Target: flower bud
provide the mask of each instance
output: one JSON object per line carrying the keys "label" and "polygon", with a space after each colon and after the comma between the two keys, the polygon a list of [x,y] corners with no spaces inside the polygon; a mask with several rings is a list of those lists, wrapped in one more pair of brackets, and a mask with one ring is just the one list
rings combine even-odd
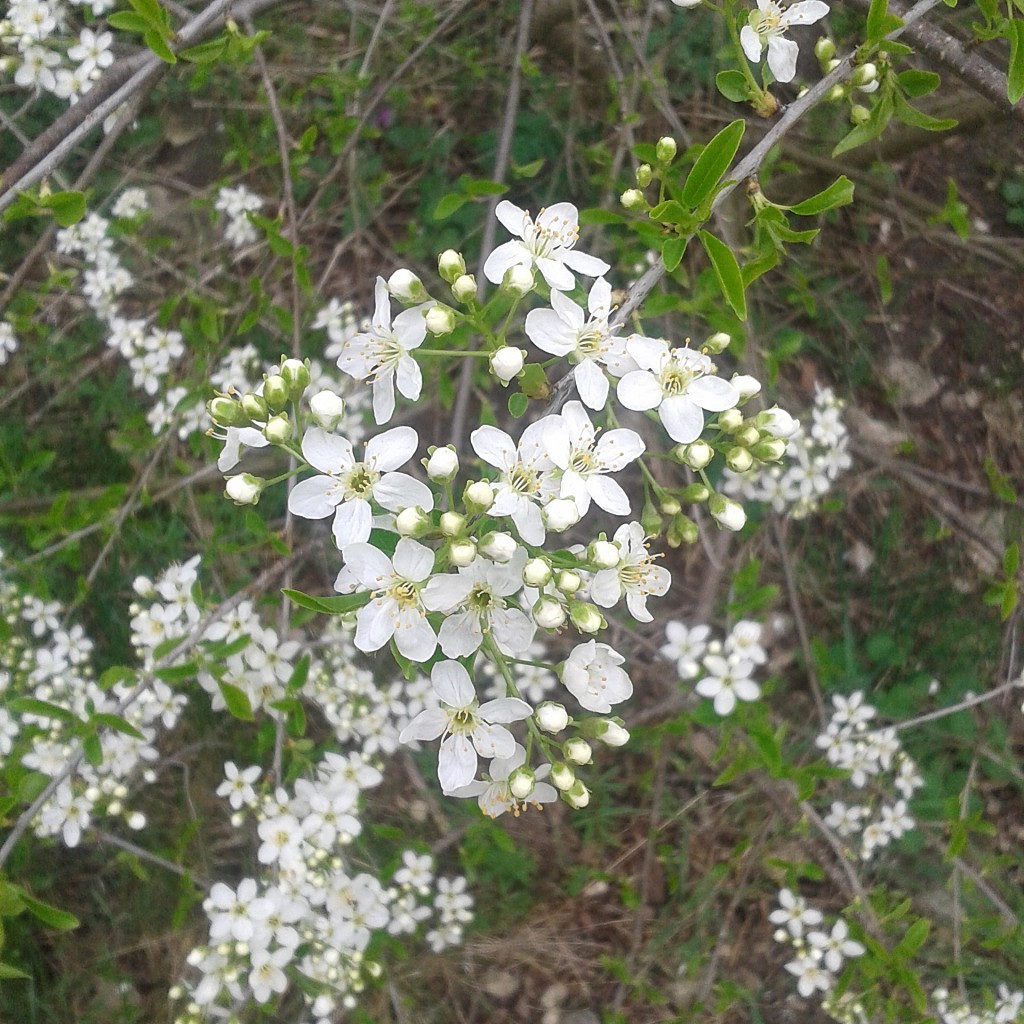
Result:
{"label": "flower bud", "polygon": [[472,564],[477,556],[477,546],[475,541],[470,538],[461,538],[452,542],[449,548],[448,557],[451,564],[456,567],[466,567]]}
{"label": "flower bud", "polygon": [[838,58],[834,58],[826,63],[824,66],[826,73],[830,73],[840,66],[841,62]]}
{"label": "flower bud", "polygon": [[681,510],[681,505],[679,499],[672,495],[666,492],[659,497],[658,506],[659,511],[662,515],[670,517],[678,514]]}
{"label": "flower bud", "polygon": [[855,125],[861,125],[868,121],[871,115],[870,109],[860,104],[855,104],[851,107],[850,114],[850,121]]}
{"label": "flower bud", "polygon": [[403,304],[410,305],[422,302],[429,297],[420,279],[411,271],[407,269],[399,269],[392,274],[387,283],[388,291]]}
{"label": "flower bud", "polygon": [[438,273],[447,284],[452,284],[460,277],[466,274],[466,263],[462,254],[452,249],[447,249],[438,256]]}
{"label": "flower bud", "polygon": [[591,634],[596,633],[606,626],[606,621],[594,603],[576,600],[569,600],[569,612],[571,620],[576,628],[581,632]]}
{"label": "flower bud", "polygon": [[621,560],[621,551],[617,544],[605,540],[595,540],[588,546],[587,557],[600,569],[615,568]]}
{"label": "flower bud", "polygon": [[510,794],[518,800],[524,800],[528,798],[535,788],[535,776],[533,771],[523,766],[519,766],[511,772],[508,778],[508,786]]}
{"label": "flower bud", "polygon": [[744,473],[752,467],[753,463],[753,457],[747,449],[742,447],[735,447],[729,451],[726,457],[726,464],[733,472],[740,473]]}
{"label": "flower bud", "polygon": [[266,481],[249,473],[245,473],[227,478],[225,486],[225,496],[232,500],[236,505],[254,505],[258,503],[260,497]]}
{"label": "flower bud", "polygon": [[731,343],[731,336],[725,332],[716,332],[704,342],[703,349],[707,354],[714,355],[719,354],[727,349]]}
{"label": "flower bud", "polygon": [[284,444],[290,439],[292,431],[290,422],[286,413],[280,413],[269,420],[264,429],[264,435],[271,444],[278,445]]}
{"label": "flower bud", "polygon": [[854,69],[850,79],[853,85],[858,86],[863,86],[868,85],[876,81],[878,77],[878,70],[876,64],[867,62]]}
{"label": "flower bud", "polygon": [[459,470],[459,460],[456,451],[450,446],[434,448],[430,453],[425,465],[428,478],[435,483],[446,483],[451,481],[457,474]]}
{"label": "flower bud", "polygon": [[463,274],[455,280],[451,287],[453,298],[458,302],[462,304],[466,304],[476,299],[477,295],[477,284],[474,275]]}
{"label": "flower bud", "polygon": [[698,471],[706,467],[714,457],[714,450],[706,441],[698,440],[686,445],[677,447],[673,452],[680,461],[694,471]]}
{"label": "flower bud", "polygon": [[579,737],[573,737],[565,742],[563,746],[563,754],[567,761],[579,765],[585,765],[591,762],[592,758],[592,749],[589,743],[585,740]]}
{"label": "flower bud", "polygon": [[676,548],[684,544],[694,544],[699,538],[699,531],[695,522],[681,514],[672,518],[666,533],[666,541],[670,547]]}
{"label": "flower bud", "polygon": [[479,550],[481,554],[495,562],[504,564],[510,562],[518,549],[519,545],[510,534],[501,532],[490,532],[479,542]]}
{"label": "flower bud", "polygon": [[741,505],[730,499],[716,493],[711,498],[709,502],[709,510],[712,516],[721,527],[734,532],[742,529],[746,521],[746,514]]}
{"label": "flower bud", "polygon": [[532,268],[522,265],[514,265],[507,270],[504,276],[501,287],[510,294],[517,297],[524,296],[533,290],[536,283]]}
{"label": "flower bud", "polygon": [[733,408],[724,411],[719,414],[717,427],[725,432],[730,433],[738,430],[743,426],[744,420],[743,414],[737,409]]}
{"label": "flower bud", "polygon": [[663,519],[654,504],[646,500],[641,512],[640,522],[646,536],[649,537],[654,537],[660,534],[663,526]]}
{"label": "flower bud", "polygon": [[564,705],[546,700],[535,709],[535,716],[538,726],[542,731],[552,734],[556,734],[568,727],[569,717]]}
{"label": "flower bud", "polygon": [[419,506],[405,508],[396,516],[396,529],[401,537],[421,538],[431,531],[432,525],[430,518]]}
{"label": "flower bud", "polygon": [[438,304],[429,309],[425,316],[426,329],[432,336],[444,336],[450,334],[456,326],[456,320],[454,311],[448,307]]}
{"label": "flower bud", "polygon": [[751,448],[752,455],[761,462],[774,462],[779,460],[785,455],[787,448],[786,442],[782,439],[773,437],[759,442]]}
{"label": "flower bud", "polygon": [[814,53],[819,62],[823,64],[835,57],[836,49],[834,42],[829,37],[820,37],[817,41],[814,47]]}
{"label": "flower bud", "polygon": [[739,400],[741,404],[757,394],[761,391],[761,383],[753,376],[741,374],[734,374],[730,382],[740,395]]}
{"label": "flower bud", "polygon": [[761,433],[756,427],[749,423],[734,434],[734,441],[739,446],[748,448],[761,441]]}
{"label": "flower bud", "polygon": [[542,517],[548,530],[555,532],[562,532],[577,523],[580,518],[578,507],[573,499],[565,498],[558,498],[548,503],[542,510]]}
{"label": "flower bud", "polygon": [[553,785],[558,789],[564,792],[572,787],[576,781],[575,771],[568,765],[563,762],[557,762],[552,765],[549,777]]}
{"label": "flower bud", "polygon": [[709,499],[711,493],[708,487],[702,482],[697,481],[684,488],[681,492],[681,499],[689,503],[698,504],[705,502]]}
{"label": "flower bud", "polygon": [[542,595],[532,607],[531,612],[533,619],[540,628],[547,629],[557,629],[564,625],[566,618],[566,612],[562,605],[554,598]]}
{"label": "flower bud", "polygon": [[613,720],[605,720],[599,723],[596,736],[601,742],[610,747],[619,747],[625,745],[630,737],[629,732],[620,724]]}
{"label": "flower bud", "polygon": [[463,491],[463,501],[468,513],[475,514],[486,512],[494,502],[494,492],[489,482],[480,480],[468,483]]}
{"label": "flower bud", "polygon": [[565,595],[570,596],[578,591],[582,586],[583,581],[579,573],[571,570],[562,570],[557,573],[555,584],[558,590]]}
{"label": "flower bud", "polygon": [[639,189],[633,188],[623,192],[620,197],[620,202],[623,207],[628,210],[638,210],[645,209],[648,204],[642,192]]}
{"label": "flower bud", "polygon": [[799,422],[787,412],[777,406],[775,406],[767,410],[758,413],[754,419],[755,424],[764,432],[776,438],[789,439],[796,433],[800,426]]}
{"label": "flower bud", "polygon": [[550,581],[553,575],[550,563],[542,557],[535,557],[528,560],[523,569],[523,580],[526,585],[535,588],[540,588]]}
{"label": "flower bud", "polygon": [[270,412],[267,402],[262,395],[251,392],[244,395],[241,400],[241,408],[250,421],[257,421],[264,422],[269,418]]}
{"label": "flower bud", "polygon": [[465,516],[460,513],[452,512],[443,512],[440,517],[440,527],[443,535],[449,537],[458,537],[465,529],[467,520]]}
{"label": "flower bud", "polygon": [[826,94],[826,102],[839,102],[846,96],[846,86],[839,84],[837,84],[830,89]]}
{"label": "flower bud", "polygon": [[329,432],[334,431],[344,414],[345,403],[341,397],[329,390],[324,390],[319,392],[310,399],[310,409],[314,419],[321,428]]}
{"label": "flower bud", "polygon": [[636,168],[635,175],[635,179],[637,186],[641,189],[647,188],[651,183],[653,175],[652,169],[649,164],[645,163]]}
{"label": "flower bud", "polygon": [[278,413],[284,410],[290,398],[289,387],[285,378],[278,374],[264,376],[263,396],[271,412]]}
{"label": "flower bud", "polygon": [[293,401],[297,401],[302,395],[310,382],[310,372],[306,361],[292,358],[283,361],[280,372],[289,387],[289,398]]}
{"label": "flower bud", "polygon": [[210,417],[214,424],[221,427],[244,427],[249,426],[251,419],[245,412],[239,402],[226,395],[219,394],[207,403],[207,409]]}
{"label": "flower bud", "polygon": [[665,136],[660,138],[656,144],[656,157],[659,163],[667,164],[674,160],[677,153],[677,146],[676,141],[671,137]]}
{"label": "flower bud", "polygon": [[493,373],[505,386],[522,371],[526,354],[523,350],[510,346],[505,346],[492,353],[490,357],[490,368]]}
{"label": "flower bud", "polygon": [[586,786],[578,779],[571,788],[563,792],[563,798],[573,809],[583,809],[590,803],[590,793]]}

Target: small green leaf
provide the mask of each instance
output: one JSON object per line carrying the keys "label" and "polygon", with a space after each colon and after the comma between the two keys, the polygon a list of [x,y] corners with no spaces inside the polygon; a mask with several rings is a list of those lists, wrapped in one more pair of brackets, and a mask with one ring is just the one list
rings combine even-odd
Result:
{"label": "small green leaf", "polygon": [[866,44],[871,45],[878,43],[888,34],[903,25],[902,19],[888,13],[888,0],[871,0],[866,27]]}
{"label": "small green leaf", "polygon": [[98,736],[94,733],[84,736],[82,743],[83,751],[86,761],[93,766],[99,766],[102,762],[103,758],[102,749]]}
{"label": "small green leaf", "polygon": [[101,674],[98,680],[98,684],[102,690],[108,690],[118,683],[133,680],[135,676],[135,670],[127,666],[120,665],[110,667]]}
{"label": "small green leaf", "polygon": [[1011,48],[1007,79],[1007,93],[1010,103],[1017,104],[1024,95],[1024,20],[1016,18],[1009,21],[1007,29]]}
{"label": "small green leaf", "polygon": [[135,12],[127,11],[117,11],[106,16],[107,24],[115,29],[142,34],[150,30],[152,26],[147,20]]}
{"label": "small green leaf", "polygon": [[678,266],[686,249],[687,239],[676,236],[667,240],[662,249],[662,259],[665,265],[667,272],[672,273]]}
{"label": "small green leaf", "polygon": [[91,720],[95,725],[106,727],[139,740],[145,740],[144,735],[135,727],[120,717],[109,713],[97,713],[92,716]]}
{"label": "small green leaf", "polygon": [[522,417],[527,411],[529,404],[529,400],[527,396],[520,391],[516,391],[509,396],[507,404],[508,410],[511,415],[517,419]]}
{"label": "small green leaf", "polygon": [[704,199],[710,195],[732,162],[744,134],[745,122],[741,119],[729,124],[714,136],[704,148],[687,177],[682,189],[682,202],[692,208],[697,207]]}
{"label": "small green leaf", "polygon": [[878,282],[882,305],[886,306],[891,302],[893,295],[888,259],[885,254],[880,254],[875,263],[875,275]]}
{"label": "small green leaf", "polygon": [[692,219],[691,211],[675,200],[668,200],[654,206],[648,213],[649,219],[656,222],[670,224],[684,224]]}
{"label": "small green leaf", "polygon": [[20,897],[28,911],[44,924],[62,931],[73,930],[79,926],[79,921],[74,915],[32,897],[22,891]]}
{"label": "small green leaf", "polygon": [[867,121],[853,128],[836,146],[831,153],[833,157],[840,155],[880,136],[891,119],[894,111],[894,103],[891,91],[885,91],[873,108]]}
{"label": "small green leaf", "polygon": [[486,179],[460,179],[459,183],[462,187],[464,194],[471,197],[503,195],[508,190],[508,186],[499,182]]}
{"label": "small green leaf", "polygon": [[543,167],[545,162],[544,158],[541,158],[525,164],[519,165],[512,163],[511,168],[512,172],[515,176],[520,178],[531,179],[535,177]]}
{"label": "small green leaf", "polygon": [[894,957],[902,959],[909,959],[914,956],[926,939],[930,930],[930,921],[925,918],[919,918],[910,926],[898,945],[893,951]]}
{"label": "small green leaf", "polygon": [[700,230],[698,236],[712,264],[723,295],[730,306],[741,321],[746,319],[746,310],[743,279],[737,262],[730,248],[715,236]]}
{"label": "small green leaf", "polygon": [[66,722],[77,722],[78,720],[72,712],[63,707],[40,699],[27,697],[15,697],[6,702],[8,710],[23,714],[31,714],[41,717],[54,719]]}
{"label": "small green leaf", "polygon": [[178,57],[189,62],[202,65],[212,64],[221,58],[225,52],[227,45],[227,39],[222,35],[178,52]]}
{"label": "small green leaf", "polygon": [[287,692],[293,693],[303,687],[308,677],[310,664],[310,658],[308,654],[304,654],[295,665],[286,687]]}
{"label": "small green leaf", "polygon": [[813,216],[832,209],[849,204],[853,201],[854,189],[853,183],[845,175],[839,177],[835,182],[823,191],[788,208],[793,213],[799,216]]}
{"label": "small green leaf", "polygon": [[933,93],[940,83],[940,76],[933,72],[917,69],[909,69],[899,73],[897,77],[898,83],[905,94],[913,98],[917,98]]}
{"label": "small green leaf", "polygon": [[895,106],[894,113],[898,120],[915,127],[929,131],[947,131],[958,125],[956,119],[948,118],[936,118],[912,106],[900,93],[896,92],[893,96]]}
{"label": "small green leaf", "polygon": [[7,980],[26,979],[30,977],[29,975],[8,964],[0,962],[0,980]]}
{"label": "small green leaf", "polygon": [[245,692],[235,685],[222,681],[218,681],[218,685],[228,711],[234,717],[244,721],[254,721],[254,716],[250,702]]}
{"label": "small green leaf", "polygon": [[1012,578],[1016,576],[1020,565],[1020,546],[1016,543],[1011,543],[1007,548],[1004,554],[1002,562],[1003,571],[1007,578]]}
{"label": "small green leaf", "polygon": [[61,191],[46,197],[43,203],[52,213],[59,226],[68,227],[78,222],[84,217],[86,210],[86,202],[84,193],[77,191]]}
{"label": "small green leaf", "polygon": [[326,614],[341,614],[355,610],[368,603],[371,595],[367,592],[337,596],[315,597],[296,590],[284,589],[281,592],[295,604],[306,609]]}
{"label": "small green leaf", "polygon": [[445,219],[453,214],[459,209],[468,201],[468,197],[461,193],[450,193],[441,197],[434,209],[432,215],[432,219],[436,221]]}
{"label": "small green leaf", "polygon": [[748,83],[745,77],[739,70],[726,70],[718,73],[715,79],[716,86],[719,92],[727,99],[734,102],[744,102],[748,96]]}
{"label": "small green leaf", "polygon": [[151,30],[144,33],[143,38],[144,44],[157,56],[166,63],[172,65],[177,63],[177,58],[170,49],[164,36],[156,30]]}

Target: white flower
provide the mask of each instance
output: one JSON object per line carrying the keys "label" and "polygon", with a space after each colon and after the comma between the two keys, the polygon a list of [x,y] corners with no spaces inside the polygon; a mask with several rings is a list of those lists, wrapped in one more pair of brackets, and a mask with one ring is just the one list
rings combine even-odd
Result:
{"label": "white flower", "polygon": [[522,241],[509,241],[499,246],[488,256],[484,266],[484,274],[493,284],[501,284],[506,272],[513,267],[537,268],[551,288],[569,291],[575,287],[574,271],[592,277],[603,275],[611,266],[595,257],[573,250],[579,235],[577,208],[569,203],[559,203],[540,211],[536,221],[525,211],[504,200],[496,206],[495,214],[504,227]]}
{"label": "white flower", "polygon": [[633,687],[628,675],[621,667],[625,659],[607,644],[591,640],[574,648],[563,665],[561,673],[562,681],[584,709],[600,713],[608,713],[614,705],[627,699],[632,695]]}
{"label": "white flower", "polygon": [[611,311],[611,285],[603,278],[598,278],[588,294],[588,318],[579,305],[559,291],[553,290],[550,297],[551,309],[532,309],[526,317],[525,332],[537,347],[555,356],[570,356],[577,364],[573,372],[576,386],[583,403],[595,410],[603,409],[607,401],[608,382],[602,367],[606,367],[613,376],[620,377],[638,367],[627,353],[625,339],[612,335],[608,322]]}
{"label": "white flower", "polygon": [[783,83],[791,81],[795,75],[799,49],[797,43],[783,36],[791,25],[808,25],[818,21],[829,13],[829,5],[819,0],[799,0],[785,9],[775,0],[757,0],[758,10],[750,13],[747,24],[741,29],[740,40],[745,54],[751,62],[758,63],[761,59],[763,47],[767,43],[768,55],[767,60],[769,68],[777,81]]}
{"label": "white flower", "polygon": [[491,818],[495,818],[509,810],[516,815],[529,804],[537,805],[558,800],[558,794],[554,787],[542,780],[550,774],[551,766],[547,764],[539,766],[534,773],[535,785],[526,800],[519,800],[510,792],[509,777],[513,771],[524,764],[526,753],[522,745],[516,744],[512,756],[493,758],[488,773],[491,781],[474,781],[448,794],[457,797],[477,797],[480,809]]}
{"label": "white flower", "polygon": [[638,411],[657,409],[662,422],[672,439],[684,445],[696,440],[704,429],[704,410],[719,412],[735,407],[740,397],[731,383],[713,375],[714,365],[708,356],[688,348],[670,348],[664,341],[633,335],[627,342],[627,350],[641,369],[627,373],[620,381],[617,390],[618,401],[627,408]]}
{"label": "white flower", "polygon": [[844,958],[858,957],[864,954],[865,948],[862,944],[848,937],[848,927],[845,921],[840,918],[835,923],[830,934],[819,931],[811,931],[807,937],[811,946],[822,954],[825,964],[829,971],[836,973],[841,969]]}
{"label": "white flower", "polygon": [[815,909],[808,908],[804,899],[787,888],[783,888],[779,894],[780,909],[772,912],[768,917],[771,922],[777,924],[784,924],[791,935],[798,938],[803,935],[804,925],[818,925],[822,920],[821,912]]}
{"label": "white flower", "polygon": [[510,757],[515,753],[516,743],[511,733],[501,724],[522,720],[532,715],[532,708],[525,701],[507,697],[489,701],[480,706],[467,670],[455,660],[436,663],[431,672],[431,679],[435,692],[445,706],[423,710],[400,734],[400,741],[442,739],[438,760],[438,775],[443,791],[448,793],[472,782],[477,771],[478,755],[486,757]]}
{"label": "white flower", "polygon": [[507,384],[522,371],[524,364],[524,350],[510,346],[505,346],[490,354],[490,366],[493,373],[503,384]]}
{"label": "white flower", "polygon": [[400,426],[383,432],[366,442],[363,461],[356,461],[351,442],[317,427],[310,428],[303,437],[302,452],[309,464],[324,474],[307,478],[296,484],[289,497],[288,507],[293,514],[309,519],[320,519],[334,513],[333,532],[338,547],[366,541],[370,536],[373,514],[371,498],[384,508],[394,512],[417,506],[427,511],[433,508],[433,496],[427,485],[406,474],[393,471],[412,457],[418,444],[417,434],[412,427]]}
{"label": "white flower", "polygon": [[751,661],[730,662],[718,655],[708,655],[704,660],[704,664],[709,674],[697,683],[696,690],[700,695],[713,699],[715,712],[721,716],[729,715],[735,707],[737,699],[750,702],[761,696],[759,686],[749,677],[755,667]]}
{"label": "white flower", "polygon": [[834,983],[834,978],[829,972],[821,968],[817,960],[812,955],[806,955],[786,964],[786,969],[798,978],[798,991],[802,997],[809,998],[817,990],[827,992]]}
{"label": "white flower", "polygon": [[337,361],[338,367],[357,380],[372,379],[375,423],[381,424],[390,420],[395,408],[395,384],[403,396],[414,401],[420,397],[422,386],[422,373],[410,352],[421,345],[427,333],[422,305],[405,310],[392,320],[388,287],[383,278],[378,277],[375,288],[375,309],[371,325],[367,332],[356,334],[343,342]]}
{"label": "white flower", "polygon": [[647,596],[662,596],[667,592],[671,583],[671,575],[665,568],[655,565],[647,548],[645,532],[640,523],[632,522],[619,527],[614,536],[614,542],[620,547],[621,557],[616,567],[597,571],[591,584],[591,598],[598,606],[612,608],[625,593],[627,607],[635,619],[642,622],[654,621],[646,606]]}
{"label": "white flower", "polygon": [[689,628],[677,621],[668,621],[665,628],[667,643],[660,648],[660,652],[667,658],[676,661],[679,674],[682,679],[690,679],[696,677],[700,671],[699,660],[707,649],[708,638],[710,634],[710,626],[700,625]]}
{"label": "white flower", "polygon": [[353,581],[374,594],[373,599],[358,611],[354,643],[359,650],[369,653],[380,649],[394,637],[399,652],[413,662],[427,662],[436,651],[437,639],[433,628],[427,620],[420,594],[421,584],[431,575],[435,555],[430,549],[411,539],[403,538],[398,541],[393,560],[379,550],[366,543],[349,544],[344,550],[345,564],[334,587],[341,592],[347,592]]}
{"label": "white flower", "polygon": [[628,515],[630,511],[629,499],[622,487],[606,474],[618,472],[641,455],[645,449],[644,441],[635,431],[622,428],[609,430],[598,436],[583,406],[577,401],[567,402],[559,417],[552,417],[550,431],[560,431],[565,435],[549,445],[549,457],[561,472],[558,478],[560,497],[575,499],[580,518],[586,514],[592,500],[605,511],[617,515]]}
{"label": "white flower", "polygon": [[[560,440],[558,432],[549,432],[549,418],[545,417],[525,428],[518,444],[506,433],[493,426],[482,426],[472,432],[471,439],[474,450],[486,462],[501,471],[501,477],[493,485],[494,501],[488,510],[490,516],[510,516],[522,539],[529,544],[542,545],[545,539],[545,530],[539,506],[543,499],[548,476],[556,466],[550,455],[554,454],[563,462],[567,457],[568,442]],[[566,451],[560,455],[549,450],[551,443],[563,443]]]}
{"label": "white flower", "polygon": [[529,617],[518,608],[506,606],[506,599],[522,589],[522,568],[526,552],[520,549],[521,554],[507,564],[496,564],[480,557],[456,574],[439,575],[430,580],[423,592],[423,605],[430,610],[449,613],[440,627],[438,639],[444,653],[449,658],[464,657],[478,650],[485,634],[492,635],[502,653],[517,657],[533,642],[535,627]]}

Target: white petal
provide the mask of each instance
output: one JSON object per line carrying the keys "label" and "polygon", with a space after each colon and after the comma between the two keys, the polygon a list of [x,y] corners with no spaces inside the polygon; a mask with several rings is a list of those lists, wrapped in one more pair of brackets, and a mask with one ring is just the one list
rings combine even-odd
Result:
{"label": "white petal", "polygon": [[442,789],[446,794],[473,781],[477,768],[478,761],[477,754],[472,743],[468,737],[463,735],[451,735],[441,743],[438,761],[438,776]]}
{"label": "white petal", "polygon": [[592,600],[601,607],[611,608],[618,602],[622,594],[622,588],[617,569],[605,569],[596,573],[592,582],[590,592]]}
{"label": "white petal", "polygon": [[351,444],[345,438],[329,433],[317,426],[306,431],[302,441],[302,453],[308,462],[323,473],[338,474],[352,467],[355,461]]}
{"label": "white petal", "polygon": [[409,608],[401,611],[399,623],[395,631],[394,637],[397,648],[404,657],[415,663],[425,663],[435,654],[437,646],[437,638],[432,627],[420,610]]}
{"label": "white petal", "polygon": [[336,502],[328,496],[328,492],[335,486],[336,482],[329,476],[319,475],[298,482],[293,488],[288,499],[288,509],[292,514],[308,519],[321,519],[331,514],[334,510]]}
{"label": "white petal", "polygon": [[721,411],[732,408],[739,402],[739,394],[734,385],[730,382],[716,376],[705,376],[693,381],[687,390],[687,396],[701,408],[711,411]]}
{"label": "white petal", "polygon": [[412,427],[400,426],[387,430],[372,438],[366,443],[364,459],[377,472],[387,472],[396,469],[407,462],[414,454],[418,445],[418,435]]}
{"label": "white petal", "polygon": [[575,288],[575,278],[563,262],[553,259],[539,256],[536,260],[536,265],[550,288],[567,291]]}
{"label": "white petal", "polygon": [[589,277],[600,277],[611,269],[610,264],[591,255],[574,250],[563,253],[564,264],[579,273]]}
{"label": "white petal", "polygon": [[[524,328],[527,335],[538,348],[553,355],[564,356],[574,349],[576,340],[575,333],[566,327],[559,315],[553,309],[533,309],[527,315]],[[553,290],[551,298],[562,293]]]}
{"label": "white petal", "polygon": [[585,359],[579,363],[575,369],[575,383],[582,402],[592,409],[597,410],[602,410],[606,406],[609,387],[608,380],[598,364],[593,359]]}
{"label": "white petal", "polygon": [[417,506],[429,512],[433,507],[433,495],[429,487],[409,475],[398,472],[392,472],[384,475],[373,487],[373,496],[383,508],[396,512]]}
{"label": "white petal", "polygon": [[399,392],[408,399],[414,401],[419,400],[422,389],[422,373],[418,363],[414,358],[404,356],[399,359],[396,370],[396,381]]}
{"label": "white petal", "polygon": [[479,707],[479,716],[486,721],[494,723],[505,723],[519,721],[529,717],[533,711],[532,707],[526,702],[517,698],[505,697],[488,701]]}
{"label": "white petal", "polygon": [[419,713],[401,732],[399,738],[400,742],[407,743],[412,740],[429,741],[437,738],[447,729],[448,717],[440,708],[430,708]]}
{"label": "white petal", "polygon": [[459,709],[469,707],[477,697],[467,670],[458,662],[449,660],[436,663],[431,672],[431,680],[435,691],[442,701],[453,708]]}
{"label": "white petal", "polygon": [[780,35],[776,35],[769,38],[768,43],[768,66],[777,81],[781,83],[791,82],[795,76],[799,48],[797,43]]}
{"label": "white petal", "polygon": [[508,269],[513,266],[527,264],[531,262],[530,256],[523,246],[521,242],[511,241],[498,246],[488,257],[484,265],[484,276],[493,283],[500,285]]}
{"label": "white petal", "polygon": [[388,599],[373,601],[359,610],[357,614],[357,627],[354,643],[359,650],[371,653],[383,647],[393,636],[397,623],[397,619],[395,601]]}
{"label": "white petal", "polygon": [[607,431],[601,435],[595,447],[595,454],[599,462],[609,471],[618,472],[641,455],[645,449],[645,443],[637,432],[627,428],[618,428]]}
{"label": "white petal", "polygon": [[745,55],[751,62],[756,63],[760,61],[762,50],[762,43],[759,34],[749,25],[744,25],[740,33],[740,42]]}
{"label": "white petal", "polygon": [[528,216],[524,210],[516,206],[507,200],[501,200],[495,209],[495,215],[499,222],[513,235],[521,238],[525,232]]}
{"label": "white petal", "polygon": [[659,415],[670,437],[680,443],[690,443],[700,436],[704,426],[703,413],[697,405],[684,395],[677,395],[665,400],[659,408]]}
{"label": "white petal", "polygon": [[471,433],[471,443],[477,454],[485,461],[496,468],[507,471],[513,467],[517,460],[516,445],[509,435],[495,427],[487,425],[478,428]]}
{"label": "white petal", "polygon": [[630,504],[628,496],[621,486],[614,480],[606,476],[593,476],[589,482],[589,489],[591,496],[598,506],[610,514],[623,516],[630,514]]}
{"label": "white petal", "polygon": [[344,551],[350,544],[366,542],[370,536],[372,525],[372,511],[369,503],[362,499],[355,498],[341,504],[337,508],[332,526],[332,530],[336,545]]}
{"label": "white petal", "polygon": [[478,650],[483,640],[483,636],[479,614],[472,611],[464,611],[447,617],[442,624],[437,637],[443,652],[447,658],[458,658],[465,657]]}
{"label": "white petal", "polygon": [[663,398],[663,390],[660,383],[653,373],[646,370],[637,370],[626,374],[619,382],[617,388],[617,397],[620,403],[627,408],[637,411],[643,411],[656,408]]}
{"label": "white petal", "polygon": [[417,582],[425,580],[433,571],[434,555],[432,550],[424,545],[410,538],[402,538],[397,543],[393,559],[394,570],[397,574],[405,579]]}
{"label": "white petal", "polygon": [[805,25],[814,23],[827,15],[830,9],[829,5],[819,0],[799,0],[785,10],[779,23],[783,28],[793,25]]}

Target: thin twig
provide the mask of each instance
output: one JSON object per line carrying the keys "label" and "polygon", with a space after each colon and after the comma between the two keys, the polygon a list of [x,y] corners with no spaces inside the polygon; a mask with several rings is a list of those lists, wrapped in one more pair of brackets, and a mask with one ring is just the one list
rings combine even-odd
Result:
{"label": "thin twig", "polygon": [[212,887],[212,882],[204,877],[196,875],[191,871],[176,863],[143,848],[132,842],[97,828],[91,828],[87,830],[94,835],[98,841],[104,844],[116,847],[133,855],[139,859],[153,864],[182,877],[186,877],[198,887],[208,891]]}
{"label": "thin twig", "polygon": [[900,731],[928,722],[950,716],[971,707],[986,703],[1015,689],[1021,689],[1024,685],[1024,678],[1017,678],[983,694],[968,697],[952,706],[940,709],[900,722],[894,723],[891,728]]}

